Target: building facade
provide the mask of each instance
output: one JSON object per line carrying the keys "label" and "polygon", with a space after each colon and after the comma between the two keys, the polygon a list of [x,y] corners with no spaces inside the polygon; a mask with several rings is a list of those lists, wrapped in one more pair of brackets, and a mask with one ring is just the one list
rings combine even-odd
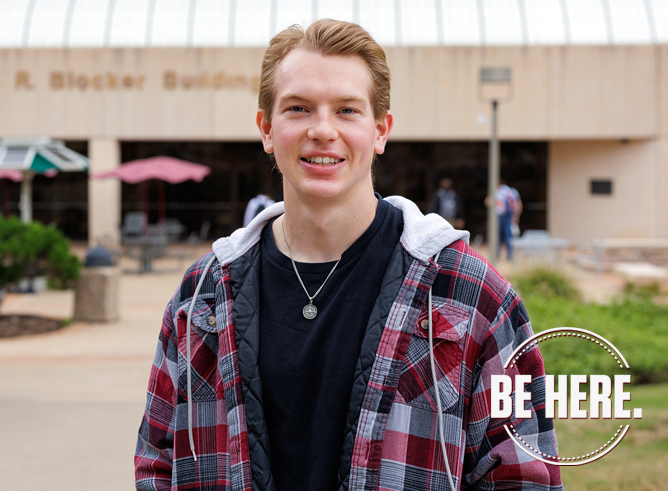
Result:
{"label": "building facade", "polygon": [[[392,16],[373,15],[373,1],[336,2],[351,8],[332,16],[361,22],[384,44],[392,74],[392,110],[396,118],[387,154],[381,157],[375,171],[376,187],[384,194],[404,193],[425,208],[440,176],[452,176],[465,198],[468,225],[475,234],[484,232],[487,153],[491,113],[490,96],[479,80],[479,68],[503,66],[512,69],[512,81],[499,110],[499,134],[502,141],[501,174],[522,193],[526,207],[522,228],[546,228],[554,235],[580,242],[603,237],[668,237],[668,9],[661,0],[637,1],[631,15],[620,17],[616,2],[596,2],[607,7],[578,14],[575,7],[565,15],[563,7],[593,2],[504,0],[505,10],[497,11],[499,2],[415,2],[423,11],[408,13],[408,2],[393,2]],[[184,184],[167,192],[173,210],[194,227],[203,214],[214,221],[214,233],[228,233],[239,224],[244,204],[261,184],[280,188],[280,178],[262,153],[255,117],[261,58],[271,33],[290,23],[281,2],[253,2],[269,10],[253,19],[251,2],[157,1],[147,2],[50,2],[32,0],[16,3],[12,15],[24,22],[13,38],[0,38],[0,138],[46,136],[67,141],[90,157],[90,174],[112,169],[131,159],[166,153],[213,166],[213,174],[200,185]],[[59,184],[61,196],[44,198],[62,203],[57,220],[65,220],[70,201],[88,224],[77,231],[92,240],[104,234],[116,236],[124,213],[140,200],[138,188],[110,180],[81,179]],[[54,4],[61,4],[65,19],[53,29],[55,42],[35,37],[35,25]],[[316,17],[327,16],[327,1],[295,3],[294,22],[308,23],[318,6]],[[119,29],[137,34],[118,22],[130,13],[143,14],[143,37],[121,43]],[[168,42],[156,42],[169,13],[180,27]],[[219,40],[204,38],[214,12],[220,20]],[[600,39],[577,39],[596,31],[602,25]],[[82,22],[83,6],[90,10],[87,24]],[[240,33],[244,27],[263,33],[259,34]],[[93,32],[95,18],[103,32]],[[106,6],[98,12],[91,9],[94,4]],[[543,18],[534,8],[542,3]]]}

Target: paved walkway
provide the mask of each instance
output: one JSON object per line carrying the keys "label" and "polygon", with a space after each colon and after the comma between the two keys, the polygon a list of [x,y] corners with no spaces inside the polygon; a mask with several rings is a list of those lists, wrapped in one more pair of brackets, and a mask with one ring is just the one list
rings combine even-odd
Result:
{"label": "paved walkway", "polygon": [[[176,270],[176,263],[157,262],[157,269],[169,268],[170,272],[146,275],[123,275],[121,279],[120,321],[106,324],[76,322],[56,332],[27,337],[0,340],[0,488],[9,491],[91,491],[134,490],[133,457],[137,430],[143,413],[147,382],[163,311],[184,272]],[[2,306],[2,314],[23,313],[60,318],[72,318],[74,297],[71,291],[48,291],[40,294],[8,295]]]}
{"label": "paved walkway", "polygon": [[[107,324],[74,323],[56,332],[29,337],[0,340],[0,487],[9,491],[47,490],[52,491],[114,491],[134,489],[133,456],[137,431],[143,411],[148,375],[156,344],[160,321],[166,304],[177,286],[183,271],[175,271],[176,264],[158,260],[156,267],[164,272],[145,275],[123,275],[121,280],[120,321]],[[48,291],[37,295],[8,295],[2,306],[2,313],[26,313],[70,319],[73,311],[73,292]],[[588,298],[603,300],[617,291],[621,283],[613,277],[575,271],[577,280]],[[498,269],[507,275],[511,265],[502,261]],[[130,262],[122,267],[137,266]]]}

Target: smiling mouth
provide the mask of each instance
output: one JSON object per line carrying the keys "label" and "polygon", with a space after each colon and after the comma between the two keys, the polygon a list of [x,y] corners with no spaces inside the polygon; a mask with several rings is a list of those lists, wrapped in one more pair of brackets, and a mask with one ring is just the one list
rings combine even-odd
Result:
{"label": "smiling mouth", "polygon": [[345,159],[337,159],[329,157],[325,157],[315,156],[316,157],[305,158],[301,158],[302,161],[312,164],[321,165],[325,166],[326,165],[334,165],[343,161]]}

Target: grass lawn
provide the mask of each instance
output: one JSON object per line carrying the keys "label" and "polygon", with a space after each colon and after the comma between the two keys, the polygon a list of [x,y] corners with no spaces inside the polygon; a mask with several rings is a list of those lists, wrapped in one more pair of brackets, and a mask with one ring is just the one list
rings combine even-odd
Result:
{"label": "grass lawn", "polygon": [[[668,383],[655,385],[630,386],[632,401],[625,403],[625,409],[640,407],[644,410],[642,420],[628,420],[631,427],[622,442],[612,451],[597,461],[581,466],[561,467],[565,491],[625,491],[629,490],[648,491],[668,489]],[[611,437],[619,426],[619,420],[584,420],[576,421],[555,419],[555,423],[559,445],[559,454],[563,457],[576,456],[597,449]]]}
{"label": "grass lawn", "polygon": [[[626,387],[633,399],[625,403],[625,409],[640,407],[643,411],[642,420],[554,420],[559,444],[559,456],[563,458],[579,456],[597,450],[611,438],[622,423],[629,424],[630,429],[619,445],[599,460],[580,466],[562,466],[561,471],[566,491],[668,490],[668,295],[657,286],[640,286],[628,285],[623,294],[609,305],[601,305],[583,302],[579,294],[568,278],[553,270],[537,269],[514,277],[512,281],[522,296],[535,332],[562,326],[578,327],[592,331],[604,337],[618,348],[630,365],[632,383]],[[548,374],[606,374],[612,376],[620,372],[613,359],[600,349],[596,349],[581,340],[561,338],[540,346]],[[581,409],[589,409],[589,402],[581,404]]]}

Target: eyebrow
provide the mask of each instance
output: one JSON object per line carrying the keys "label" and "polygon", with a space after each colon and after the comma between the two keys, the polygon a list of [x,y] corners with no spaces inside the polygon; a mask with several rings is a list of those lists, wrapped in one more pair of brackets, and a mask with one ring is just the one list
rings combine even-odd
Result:
{"label": "eyebrow", "polygon": [[[279,98],[279,103],[283,103],[287,101],[308,102],[309,100],[308,98],[295,94],[288,93]],[[348,103],[355,102],[367,105],[369,103],[363,98],[355,96],[344,96],[335,100],[334,102],[339,103]]]}

